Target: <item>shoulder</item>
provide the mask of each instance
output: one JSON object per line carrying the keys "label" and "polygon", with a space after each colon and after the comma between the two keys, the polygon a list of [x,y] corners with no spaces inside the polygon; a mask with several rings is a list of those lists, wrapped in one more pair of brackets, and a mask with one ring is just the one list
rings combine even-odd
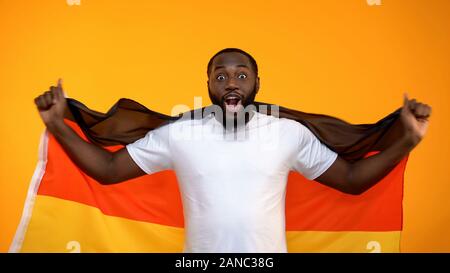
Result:
{"label": "shoulder", "polygon": [[299,122],[291,119],[285,118],[280,118],[276,116],[269,115],[261,113],[257,113],[257,116],[260,124],[265,125],[278,125],[282,131],[286,131],[290,133],[301,134],[306,133],[310,130],[308,128]]}
{"label": "shoulder", "polygon": [[205,119],[204,117],[200,118],[192,118],[188,115],[181,117],[180,118],[169,122],[149,131],[148,133],[155,132],[159,132],[168,131],[173,129],[177,129],[181,127],[185,127],[187,126],[192,127],[194,126],[203,124]]}
{"label": "shoulder", "polygon": [[288,119],[284,118],[279,118],[278,116],[270,115],[263,113],[259,112],[255,112],[254,123],[259,125],[259,127],[263,126],[272,125],[276,124],[284,127],[288,127],[292,128],[296,127],[299,123],[293,120]]}

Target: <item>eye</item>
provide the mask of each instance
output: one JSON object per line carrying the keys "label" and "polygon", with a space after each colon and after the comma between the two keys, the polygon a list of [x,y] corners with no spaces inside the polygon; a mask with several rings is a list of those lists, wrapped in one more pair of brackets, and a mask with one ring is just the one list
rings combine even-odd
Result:
{"label": "eye", "polygon": [[225,76],[221,75],[219,75],[215,78],[220,81],[221,81],[225,80]]}
{"label": "eye", "polygon": [[246,79],[247,77],[248,76],[242,73],[238,75],[238,78],[241,79]]}

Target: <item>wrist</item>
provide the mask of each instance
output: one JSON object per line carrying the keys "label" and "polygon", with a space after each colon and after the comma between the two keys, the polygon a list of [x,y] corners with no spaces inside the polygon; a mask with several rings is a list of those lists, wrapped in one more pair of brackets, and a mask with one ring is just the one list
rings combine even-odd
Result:
{"label": "wrist", "polygon": [[48,130],[52,133],[54,133],[62,129],[65,125],[65,124],[63,119],[56,119],[58,120],[53,120],[46,123],[46,126]]}
{"label": "wrist", "polygon": [[402,142],[406,147],[407,149],[411,150],[416,146],[417,146],[421,139],[420,137],[411,133],[407,133],[403,135]]}

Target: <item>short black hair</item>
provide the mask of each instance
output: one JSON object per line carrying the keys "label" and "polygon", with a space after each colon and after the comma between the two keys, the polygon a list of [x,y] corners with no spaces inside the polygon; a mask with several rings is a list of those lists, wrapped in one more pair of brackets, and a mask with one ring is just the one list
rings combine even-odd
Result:
{"label": "short black hair", "polygon": [[238,48],[226,48],[224,49],[223,49],[218,52],[209,60],[207,68],[207,74],[209,78],[209,76],[211,72],[212,65],[214,58],[221,54],[226,53],[234,52],[242,54],[246,56],[249,60],[256,74],[257,77],[258,75],[258,67],[256,62],[254,58],[248,53]]}

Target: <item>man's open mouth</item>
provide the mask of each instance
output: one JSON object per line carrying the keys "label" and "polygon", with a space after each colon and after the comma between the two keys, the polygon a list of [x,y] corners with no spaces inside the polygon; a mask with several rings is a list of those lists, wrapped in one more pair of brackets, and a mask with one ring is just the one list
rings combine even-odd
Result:
{"label": "man's open mouth", "polygon": [[224,105],[227,112],[230,112],[235,113],[243,109],[242,98],[240,95],[233,93],[234,94],[229,94],[224,97]]}

